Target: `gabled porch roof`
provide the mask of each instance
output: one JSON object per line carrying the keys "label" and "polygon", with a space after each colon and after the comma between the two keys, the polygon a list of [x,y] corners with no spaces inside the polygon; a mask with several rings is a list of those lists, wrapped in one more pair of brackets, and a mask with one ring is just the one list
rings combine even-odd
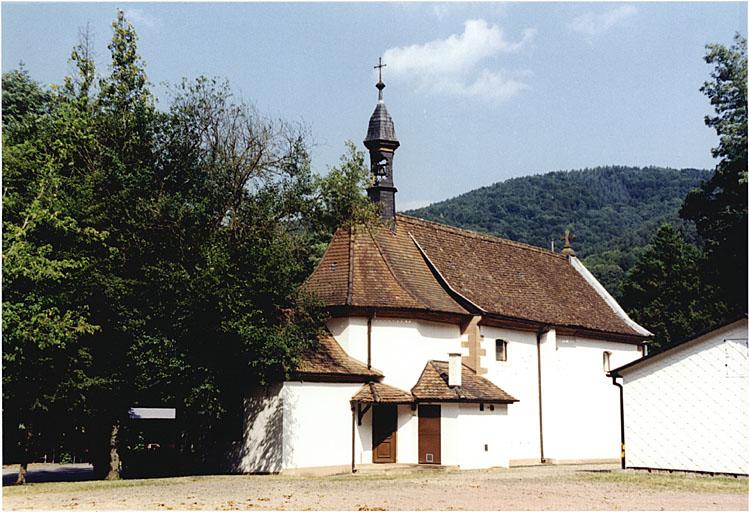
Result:
{"label": "gabled porch roof", "polygon": [[412,394],[408,392],[389,385],[377,382],[370,382],[363,385],[359,391],[352,397],[352,401],[367,403],[409,404],[414,402],[414,398]]}
{"label": "gabled porch roof", "polygon": [[487,379],[478,375],[466,366],[462,364],[461,381],[461,386],[449,387],[448,382],[448,362],[431,360],[426,365],[418,381],[411,391],[417,401],[452,402],[512,403],[519,401],[513,397]]}

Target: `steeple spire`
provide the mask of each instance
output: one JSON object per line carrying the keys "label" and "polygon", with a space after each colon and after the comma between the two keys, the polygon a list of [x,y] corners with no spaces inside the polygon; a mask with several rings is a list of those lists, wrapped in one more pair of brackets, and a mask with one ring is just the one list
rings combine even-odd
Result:
{"label": "steeple spire", "polygon": [[390,220],[395,218],[395,194],[398,190],[394,187],[392,163],[395,151],[400,145],[395,135],[394,125],[385,105],[383,97],[384,82],[382,80],[382,68],[386,66],[379,57],[378,65],[373,67],[379,70],[379,80],[376,85],[378,92],[378,102],[369,121],[368,129],[364,144],[369,149],[372,178],[372,184],[368,189],[368,194],[371,200],[381,205],[383,219]]}

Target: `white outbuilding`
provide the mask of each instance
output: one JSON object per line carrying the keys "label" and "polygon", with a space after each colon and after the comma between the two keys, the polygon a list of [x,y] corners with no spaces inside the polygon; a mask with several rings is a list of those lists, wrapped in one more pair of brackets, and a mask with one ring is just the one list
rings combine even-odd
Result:
{"label": "white outbuilding", "polygon": [[749,474],[749,345],[747,333],[747,315],[712,330],[675,344],[667,349],[622,366],[610,372],[611,377],[622,385],[623,433],[626,468],[672,470],[745,475]]}

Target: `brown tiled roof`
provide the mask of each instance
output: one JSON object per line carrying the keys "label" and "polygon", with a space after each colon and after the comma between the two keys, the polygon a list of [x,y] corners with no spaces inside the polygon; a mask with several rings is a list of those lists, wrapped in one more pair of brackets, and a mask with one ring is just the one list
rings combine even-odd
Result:
{"label": "brown tiled roof", "polygon": [[395,233],[386,227],[342,229],[338,231],[318,266],[305,284],[306,289],[316,293],[326,306],[349,306],[412,309],[463,314],[487,313],[499,317],[642,338],[642,334],[636,331],[617,314],[564,256],[536,247],[398,214]]}
{"label": "brown tiled roof", "polygon": [[343,378],[352,378],[357,381],[382,378],[383,374],[373,369],[368,369],[366,365],[348,355],[330,334],[319,337],[316,349],[305,351],[301,356],[295,374],[297,378],[304,378],[315,377],[320,378],[331,377],[339,379]]}
{"label": "brown tiled roof", "polygon": [[478,375],[466,366],[462,364],[461,385],[452,388],[448,386],[448,363],[443,361],[428,361],[418,381],[411,391],[416,399],[424,401],[452,401],[510,403],[518,401],[485,378]]}
{"label": "brown tiled roof", "polygon": [[407,232],[399,230],[395,234],[386,228],[370,228],[359,226],[337,231],[326,252],[315,270],[305,283],[304,287],[313,292],[328,306],[351,306],[423,310],[463,314],[468,314],[447,292],[434,277],[425,260]]}
{"label": "brown tiled roof", "polygon": [[547,250],[486,235],[479,234],[399,214],[397,221],[399,229],[410,232],[446,281],[463,296],[489,313],[559,326],[579,327],[600,331],[642,336],[619,317],[615,312],[564,256]]}
{"label": "brown tiled roof", "polygon": [[380,403],[394,403],[399,404],[412,403],[414,399],[413,395],[410,393],[386,384],[373,382],[370,382],[363,385],[359,391],[352,397],[353,401]]}

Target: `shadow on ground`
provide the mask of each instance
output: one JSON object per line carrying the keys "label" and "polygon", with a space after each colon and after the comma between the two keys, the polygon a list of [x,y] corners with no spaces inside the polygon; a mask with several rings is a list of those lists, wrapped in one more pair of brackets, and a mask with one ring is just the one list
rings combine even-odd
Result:
{"label": "shadow on ground", "polygon": [[[93,467],[89,464],[66,464],[62,465],[52,464],[30,464],[27,473],[27,483],[63,482],[85,481],[94,479]],[[3,486],[15,484],[18,476],[18,466],[3,468]]]}

